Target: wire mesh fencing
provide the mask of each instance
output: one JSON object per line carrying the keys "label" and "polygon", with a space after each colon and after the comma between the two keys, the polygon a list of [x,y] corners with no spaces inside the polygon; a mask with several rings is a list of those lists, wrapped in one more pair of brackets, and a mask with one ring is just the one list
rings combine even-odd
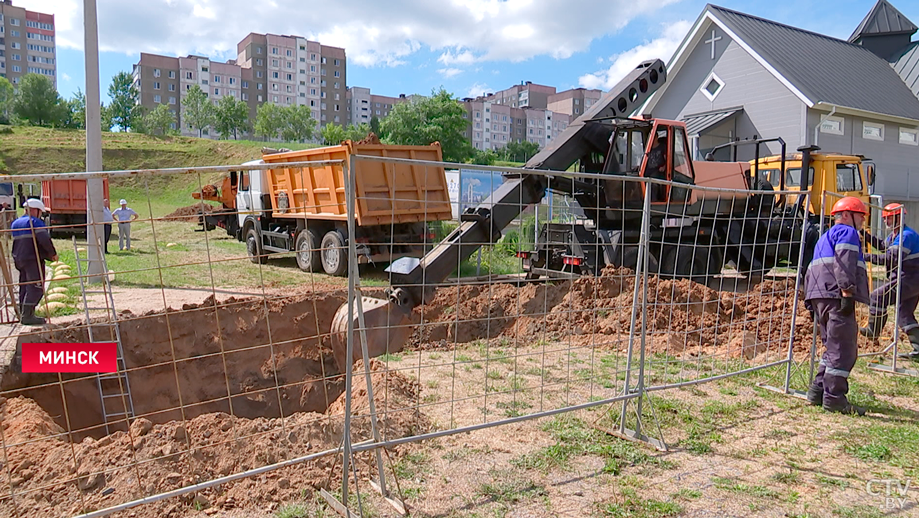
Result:
{"label": "wire mesh fencing", "polygon": [[[353,505],[367,474],[385,495],[398,499],[398,480],[389,457],[398,445],[590,408],[599,409],[597,425],[623,436],[667,444],[648,420],[649,393],[772,368],[779,387],[810,346],[810,322],[797,291],[810,223],[808,193],[722,189],[634,176],[448,164],[430,159],[430,150],[367,145],[359,155],[336,152],[266,157],[264,164],[187,169],[53,176],[58,179],[106,178],[111,200],[124,198],[139,216],[131,222],[130,251],[99,241],[54,237],[59,259],[45,274],[42,304],[54,325],[18,329],[12,342],[119,342],[122,368],[113,376],[21,373],[16,346],[0,381],[4,478],[0,476],[0,514],[15,516],[106,515],[145,504],[157,514],[196,508],[268,505],[299,496],[300,488],[343,490],[338,505]],[[53,235],[86,223],[52,223]],[[51,175],[13,178],[38,184]],[[457,196],[450,198],[449,175],[455,175]]]}

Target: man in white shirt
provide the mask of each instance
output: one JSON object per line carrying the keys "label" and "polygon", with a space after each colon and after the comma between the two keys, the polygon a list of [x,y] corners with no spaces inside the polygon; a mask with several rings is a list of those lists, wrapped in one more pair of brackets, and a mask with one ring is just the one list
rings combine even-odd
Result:
{"label": "man in white shirt", "polygon": [[104,233],[104,253],[108,255],[108,245],[112,232],[112,224],[114,220],[110,206],[110,201],[105,198],[103,202],[104,206],[103,211]]}
{"label": "man in white shirt", "polygon": [[130,250],[130,231],[131,221],[136,220],[139,216],[134,210],[127,207],[127,202],[124,198],[119,201],[121,207],[113,212],[114,219],[118,221],[119,239],[119,250]]}

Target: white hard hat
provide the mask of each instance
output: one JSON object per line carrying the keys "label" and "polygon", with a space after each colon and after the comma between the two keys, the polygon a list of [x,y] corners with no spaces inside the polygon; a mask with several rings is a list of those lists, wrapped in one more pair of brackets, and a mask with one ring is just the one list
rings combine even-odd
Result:
{"label": "white hard hat", "polygon": [[48,210],[40,199],[31,198],[25,201],[24,207],[39,209],[44,212],[47,212]]}
{"label": "white hard hat", "polygon": [[124,205],[128,204],[126,203],[128,202],[124,199],[121,199],[119,202],[119,204]]}

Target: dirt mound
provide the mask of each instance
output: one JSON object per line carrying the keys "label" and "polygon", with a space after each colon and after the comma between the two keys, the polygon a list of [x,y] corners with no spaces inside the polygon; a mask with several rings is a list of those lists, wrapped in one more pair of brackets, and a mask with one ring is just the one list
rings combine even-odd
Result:
{"label": "dirt mound", "polygon": [[[297,413],[281,418],[247,419],[220,413],[202,415],[186,421],[175,421],[155,425],[143,418],[134,420],[128,432],[116,432],[99,440],[88,438],[72,446],[47,413],[26,397],[10,399],[0,409],[12,479],[0,479],[0,491],[8,495],[11,489],[25,493],[14,502],[0,501],[1,516],[57,517],[110,506],[118,503],[337,447],[341,443],[343,396],[324,413]],[[172,499],[131,510],[139,518],[183,515],[193,508],[192,498],[197,498],[197,507],[268,507],[273,502],[302,499],[302,491],[328,486],[335,459],[331,456],[250,479],[231,483],[179,499]],[[391,438],[427,430],[430,425],[424,417],[410,409],[417,407],[418,385],[397,372],[373,372],[373,383],[384,435]],[[353,413],[366,415],[367,393],[363,375],[355,378]],[[355,434],[370,437],[369,420],[354,419]],[[354,371],[363,374],[363,367],[359,362]],[[370,368],[378,371],[381,365],[375,362]]]}
{"label": "dirt mound", "polygon": [[208,203],[200,202],[195,204],[179,208],[162,218],[165,221],[197,221],[200,214],[213,212],[216,209]]}
{"label": "dirt mound", "polygon": [[[650,351],[680,356],[712,353],[715,347],[724,348],[734,341],[738,355],[749,354],[743,343],[755,342],[761,350],[785,350],[790,329],[795,286],[793,279],[765,281],[745,292],[719,291],[686,279],[676,280],[653,277],[648,281],[647,300],[641,292],[636,303],[634,296],[635,276],[633,271],[623,268],[605,268],[599,276],[553,283],[497,284],[440,288],[432,302],[416,310],[417,316],[423,323],[414,333],[412,345],[419,348],[434,347],[502,337],[515,339],[517,343],[560,340],[585,345],[609,344],[614,347],[625,345],[632,326],[632,314],[635,313],[635,334],[642,330],[642,306],[647,306],[648,318],[645,326]],[[812,334],[812,319],[800,300],[796,308],[795,344],[804,352],[809,350]]]}
{"label": "dirt mound", "polygon": [[[343,377],[335,365],[329,345],[330,322],[335,311],[346,299],[345,293],[338,289],[325,292],[310,292],[281,299],[229,298],[217,304],[212,296],[200,304],[185,304],[180,311],[152,312],[137,316],[127,312],[121,313],[120,328],[125,362],[136,415],[147,415],[156,424],[220,411],[242,417],[277,417],[298,412],[322,412],[344,391]],[[64,408],[81,408],[80,412],[70,412],[70,428],[80,440],[86,436],[100,437],[105,434],[98,386],[95,377],[64,374],[64,402],[56,374],[25,374],[15,368],[3,376],[0,389],[12,396],[21,395],[34,399],[63,427],[67,427]],[[76,325],[49,329],[30,339],[45,342],[87,342],[86,327]],[[111,414],[124,410],[120,397],[106,400],[106,407]],[[94,328],[95,339],[110,339],[111,328],[100,324]]]}
{"label": "dirt mound", "polygon": [[370,144],[377,145],[382,144],[379,138],[374,132],[370,132],[368,135],[363,138],[356,143],[358,145]]}

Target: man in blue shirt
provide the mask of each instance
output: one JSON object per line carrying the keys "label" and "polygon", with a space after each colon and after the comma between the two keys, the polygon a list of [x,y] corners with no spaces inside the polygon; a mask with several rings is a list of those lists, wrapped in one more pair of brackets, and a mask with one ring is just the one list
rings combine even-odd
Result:
{"label": "man in blue shirt", "polygon": [[41,214],[47,210],[40,199],[28,199],[25,204],[25,214],[13,222],[11,226],[13,239],[12,254],[16,268],[19,272],[21,323],[25,325],[45,325],[45,319],[35,316],[35,310],[44,293],[44,260],[56,261],[58,256],[44,222],[40,219]]}
{"label": "man in blue shirt", "polygon": [[847,399],[849,374],[857,359],[857,347],[858,327],[854,312],[855,302],[868,303],[867,272],[861,249],[861,243],[858,231],[863,226],[867,212],[865,205],[859,198],[847,197],[838,201],[831,210],[836,224],[820,237],[814,251],[814,256],[805,276],[805,301],[813,310],[826,351],[821,359],[819,370],[807,394],[808,401],[815,405],[821,405],[827,411],[864,415],[865,411],[850,404]]}
{"label": "man in blue shirt", "polygon": [[905,224],[900,234],[901,218],[906,213],[903,204],[892,203],[885,206],[882,213],[889,235],[883,241],[865,232],[866,240],[881,253],[867,255],[866,259],[873,264],[886,266],[888,281],[872,291],[870,297],[870,318],[867,327],[859,329],[861,333],[870,338],[878,338],[888,318],[887,307],[896,303],[898,284],[900,288],[900,302],[897,308],[897,320],[900,329],[908,336],[913,348],[912,352],[902,354],[899,356],[919,362],[919,325],[914,314],[919,303],[919,234]]}

